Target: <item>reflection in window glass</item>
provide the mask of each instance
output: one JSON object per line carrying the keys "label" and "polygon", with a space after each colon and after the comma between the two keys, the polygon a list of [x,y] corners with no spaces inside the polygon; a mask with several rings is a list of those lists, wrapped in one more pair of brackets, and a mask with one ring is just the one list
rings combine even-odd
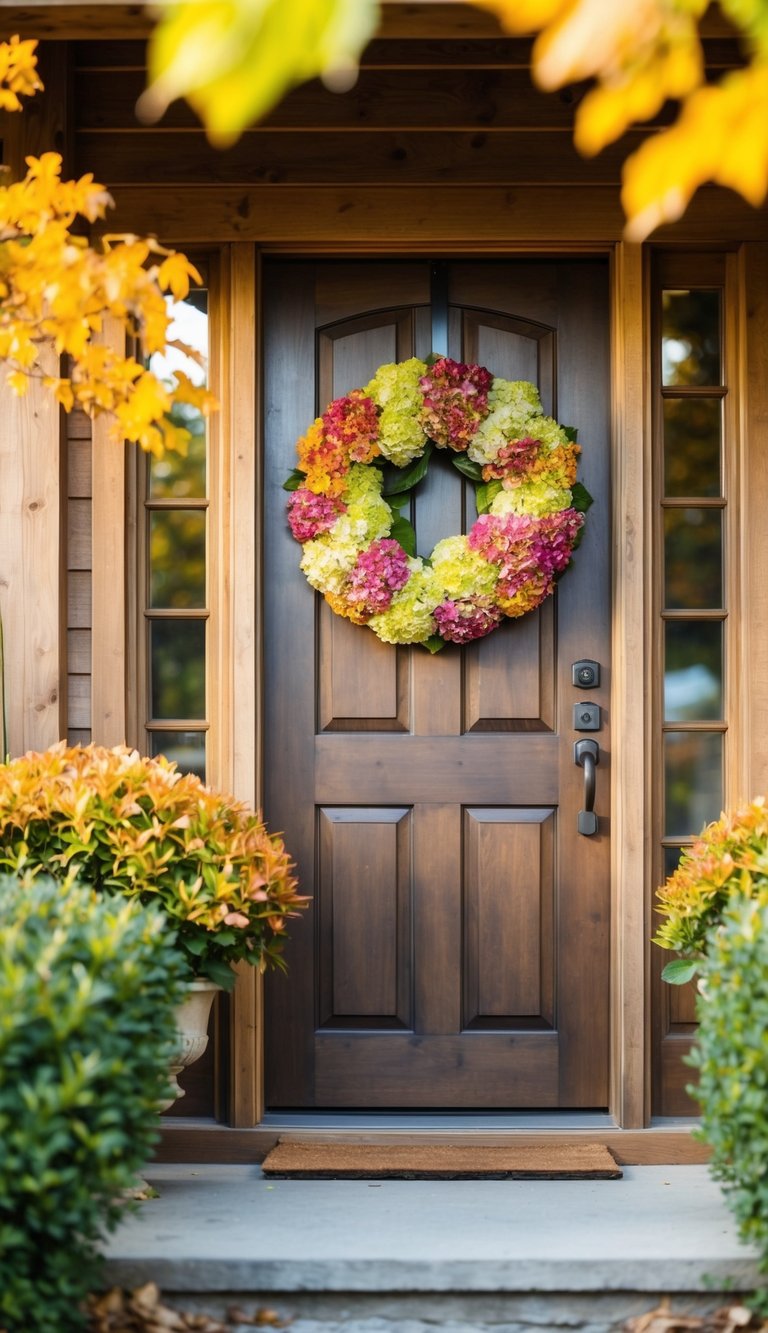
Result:
{"label": "reflection in window glass", "polygon": [[722,605],[722,515],[720,510],[687,507],[666,509],[664,513],[665,555],[665,606],[669,609],[719,609]]}
{"label": "reflection in window glass", "polygon": [[722,622],[702,621],[667,621],[665,627],[664,715],[666,721],[698,721],[721,720],[723,716]]}
{"label": "reflection in window glass", "polygon": [[[206,493],[206,422],[198,410],[190,406],[182,405],[174,408],[172,418],[176,424],[185,426],[192,436],[186,456],[168,453],[161,459],[152,459],[150,464],[149,494],[151,498],[191,497],[203,498]],[[174,348],[152,355],[149,363],[151,370],[163,381],[172,381],[177,371],[182,370],[194,384],[206,384],[206,368],[208,353],[208,292],[202,288],[190,292],[185,301],[175,302],[170,298],[165,298],[172,317],[168,332],[168,339],[177,340],[194,349],[205,361],[200,365]]]}
{"label": "reflection in window glass", "polygon": [[667,290],[663,294],[662,339],[662,384],[667,385],[719,385],[721,381],[720,356],[720,294],[718,290]]}
{"label": "reflection in window glass", "polygon": [[205,782],[205,733],[192,731],[151,731],[150,736],[151,754],[153,758],[162,754],[170,761],[175,762],[181,772],[194,774]]}
{"label": "reflection in window glass", "polygon": [[665,879],[669,877],[677,868],[681,855],[686,849],[681,846],[672,847],[666,846],[663,849],[663,874]]}
{"label": "reflection in window glass", "polygon": [[705,497],[721,495],[720,462],[721,438],[721,400],[717,398],[668,398],[663,401],[664,425],[664,488],[666,496]]}
{"label": "reflection in window glass", "polygon": [[205,620],[169,619],[153,619],[150,623],[150,684],[151,716],[153,720],[166,719],[180,720],[205,718]]}
{"label": "reflection in window glass", "polygon": [[706,824],[719,817],[723,805],[722,784],[722,733],[668,732],[664,738],[665,817],[664,836],[669,837],[687,837],[698,834]]}
{"label": "reflection in window glass", "polygon": [[204,510],[164,509],[150,512],[149,550],[150,554],[150,605],[154,608],[188,609],[205,607],[206,580],[206,514]]}

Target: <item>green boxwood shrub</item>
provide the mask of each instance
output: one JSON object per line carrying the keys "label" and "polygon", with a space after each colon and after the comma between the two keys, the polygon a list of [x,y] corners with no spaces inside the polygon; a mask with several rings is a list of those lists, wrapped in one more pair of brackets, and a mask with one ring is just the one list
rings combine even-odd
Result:
{"label": "green boxwood shrub", "polygon": [[699,1031],[689,1062],[699,1070],[699,1083],[688,1090],[701,1106],[702,1118],[700,1136],[712,1146],[712,1174],[723,1183],[725,1197],[738,1222],[740,1237],[762,1250],[762,1270],[768,1273],[768,888],[763,888],[756,897],[734,894],[718,926],[710,931],[702,970],[703,992],[698,1001]]}
{"label": "green boxwood shrub", "polygon": [[88,886],[59,884],[46,877],[21,882],[7,875],[0,880],[0,1328],[12,1333],[63,1333],[83,1327],[82,1299],[98,1282],[98,1242],[116,1223],[126,1205],[119,1199],[146,1162],[158,1134],[158,1105],[168,1091],[168,1057],[175,1033],[174,1008],[184,992],[184,964],[162,912],[121,897],[100,895]]}

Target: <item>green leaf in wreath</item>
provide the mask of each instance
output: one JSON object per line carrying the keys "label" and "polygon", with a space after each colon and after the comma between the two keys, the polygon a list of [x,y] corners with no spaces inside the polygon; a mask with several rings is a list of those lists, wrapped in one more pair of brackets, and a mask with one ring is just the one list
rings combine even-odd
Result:
{"label": "green leaf in wreath", "polygon": [[500,492],[503,488],[501,480],[494,479],[486,483],[483,483],[477,486],[475,496],[477,511],[480,516],[489,512],[492,501]]}
{"label": "green leaf in wreath", "polygon": [[400,514],[392,525],[389,536],[398,542],[406,553],[410,556],[416,556],[416,533],[411,523]]}
{"label": "green leaf in wreath", "polygon": [[304,483],[306,479],[306,474],[302,473],[299,469],[295,468],[283,484],[283,488],[287,491],[294,491],[300,488]]}
{"label": "green leaf in wreath", "polygon": [[462,453],[452,455],[451,461],[454,467],[466,477],[477,484],[483,481],[481,464],[479,464],[468,458],[466,454]]}
{"label": "green leaf in wreath", "polygon": [[593,503],[593,498],[581,482],[576,482],[571,489],[572,501],[572,507],[579,512],[586,513]]}
{"label": "green leaf in wreath", "polygon": [[408,467],[396,471],[393,476],[385,476],[384,489],[383,493],[385,498],[411,490],[427,473],[430,458],[434,445],[428,440],[423,454]]}
{"label": "green leaf in wreath", "polygon": [[676,959],[665,966],[662,972],[662,979],[670,984],[677,985],[684,985],[696,975],[698,968],[696,960],[684,959]]}
{"label": "green leaf in wreath", "polygon": [[567,426],[562,428],[566,437],[571,442],[576,442],[578,437],[578,428]]}
{"label": "green leaf in wreath", "polygon": [[384,497],[392,513],[396,516],[400,509],[409,503],[411,498],[410,492],[404,492],[399,494],[387,495]]}
{"label": "green leaf in wreath", "polygon": [[446,641],[440,635],[432,635],[422,641],[422,645],[433,655],[442,650],[446,645]]}

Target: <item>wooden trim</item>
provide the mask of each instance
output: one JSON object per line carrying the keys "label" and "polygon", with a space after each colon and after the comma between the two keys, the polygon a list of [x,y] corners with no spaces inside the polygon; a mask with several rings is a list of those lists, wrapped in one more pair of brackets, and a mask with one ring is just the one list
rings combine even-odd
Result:
{"label": "wooden trim", "polygon": [[[276,251],[316,253],[323,244],[331,251],[354,245],[391,253],[414,252],[414,244],[449,245],[453,253],[508,253],[511,246],[542,254],[542,239],[577,250],[583,245],[595,250],[622,239],[624,220],[616,185],[574,186],[476,186],[432,184],[428,187],[400,185],[266,185],[212,185],[205,189],[192,185],[124,185],[119,192],[116,212],[109,218],[109,230],[149,231],[182,244],[252,241]],[[672,240],[682,244],[737,245],[746,240],[764,240],[768,234],[768,208],[753,209],[730,192],[713,187],[701,188],[680,223],[658,229],[654,241]]]}
{"label": "wooden trim", "polygon": [[738,254],[725,255],[723,299],[723,379],[728,391],[723,402],[723,488],[726,504],[724,519],[724,603],[727,613],[724,625],[724,715],[726,722],[724,781],[724,804],[726,809],[734,808],[750,796],[748,756],[749,746],[749,715],[751,694],[756,682],[750,663],[747,640],[750,630],[749,584],[746,575],[751,535],[743,509],[751,485],[742,426],[741,402],[743,395],[744,353],[739,274],[740,258]]}
{"label": "wooden trim", "polygon": [[[322,1129],[300,1132],[294,1128],[260,1127],[248,1130],[231,1130],[219,1125],[165,1120],[162,1125],[162,1138],[156,1156],[158,1162],[205,1162],[255,1164],[261,1162],[278,1138],[306,1141],[311,1139],[325,1141],[336,1139],[356,1143],[439,1143],[466,1144],[467,1135],[453,1130],[362,1130]],[[675,1127],[659,1126],[641,1130],[551,1129],[539,1131],[491,1131],[471,1130],[471,1142],[476,1145],[501,1146],[513,1144],[520,1147],[544,1144],[602,1143],[609,1147],[621,1164],[658,1165],[707,1163],[710,1153],[708,1146],[692,1137],[692,1125],[688,1122]]]}
{"label": "wooden trim", "polygon": [[[257,513],[256,487],[261,462],[257,413],[257,335],[258,263],[254,247],[247,243],[232,247],[222,266],[222,290],[215,340],[221,360],[222,413],[213,434],[219,445],[212,467],[211,516],[211,605],[221,617],[217,639],[217,673],[210,686],[219,696],[216,707],[220,757],[212,779],[252,806],[260,802],[261,534]],[[263,1114],[263,1024],[261,1020],[261,984],[253,969],[244,965],[240,967],[231,1005],[229,1119],[234,1126],[253,1126]],[[217,552],[227,552],[223,561]]]}
{"label": "wooden trim", "polygon": [[613,265],[613,535],[613,684],[612,691],[613,781],[612,827],[613,886],[612,1053],[612,1112],[623,1127],[631,1130],[645,1124],[646,1038],[646,887],[648,880],[647,798],[647,634],[646,575],[648,544],[648,476],[646,413],[646,301],[642,249],[637,245],[622,243],[616,247]]}
{"label": "wooden trim", "polygon": [[[7,31],[18,31],[25,35],[58,38],[92,38],[95,31],[102,38],[132,38],[150,32],[152,22],[143,5],[122,0],[104,0],[100,3],[84,3],[80,0],[25,0],[24,4],[10,4],[4,10]],[[501,36],[501,29],[496,15],[470,5],[462,0],[381,0],[383,14],[378,36],[389,38],[490,38]],[[716,7],[711,4],[701,23],[701,36],[706,37],[732,37],[734,31]]]}
{"label": "wooden trim", "polygon": [[740,428],[744,446],[743,465],[748,483],[743,490],[740,532],[743,578],[740,608],[743,663],[749,663],[750,681],[749,700],[743,699],[740,712],[744,738],[746,795],[768,791],[768,582],[764,574],[768,565],[768,527],[764,519],[768,508],[768,356],[768,243],[743,245],[737,262],[740,294]]}
{"label": "wooden trim", "polygon": [[[92,422],[92,539],[93,543],[92,578],[92,738],[95,743],[110,746],[126,743],[126,535],[125,512],[126,452],[124,443],[112,435],[112,419],[102,416]],[[98,341],[123,354],[125,347],[125,333],[119,321],[107,316]]]}

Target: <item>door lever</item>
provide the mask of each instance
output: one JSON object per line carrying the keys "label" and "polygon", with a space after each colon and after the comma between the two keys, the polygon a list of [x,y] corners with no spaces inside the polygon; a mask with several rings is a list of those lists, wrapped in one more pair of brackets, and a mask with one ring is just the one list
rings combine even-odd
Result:
{"label": "door lever", "polygon": [[599,762],[599,744],[591,738],[578,740],[574,744],[574,763],[584,769],[584,808],[578,812],[577,826],[579,834],[590,837],[598,832],[598,817],[594,810],[596,787],[596,767]]}

